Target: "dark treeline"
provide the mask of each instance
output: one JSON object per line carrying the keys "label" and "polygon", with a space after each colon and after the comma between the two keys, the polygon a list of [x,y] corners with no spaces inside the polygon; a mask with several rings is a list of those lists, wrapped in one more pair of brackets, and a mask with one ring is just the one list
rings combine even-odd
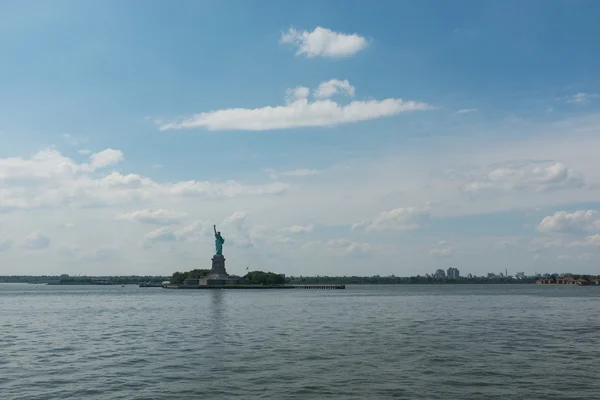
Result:
{"label": "dark treeline", "polygon": [[244,278],[254,283],[260,284],[271,285],[282,284],[286,283],[286,279],[282,275],[270,272],[257,271],[253,271],[246,274]]}
{"label": "dark treeline", "polygon": [[287,280],[294,284],[528,284],[535,283],[538,278],[532,277],[527,277],[523,279],[478,277],[451,279],[438,279],[431,277],[422,276],[410,277],[382,276],[360,277],[362,276],[340,277],[319,276],[315,277],[292,277]]}
{"label": "dark treeline", "polygon": [[194,269],[194,270],[182,272],[177,271],[170,277],[169,282],[172,284],[181,284],[187,279],[197,279],[205,277],[210,274],[210,269]]}
{"label": "dark treeline", "polygon": [[[260,284],[281,284],[285,283],[285,278],[278,274],[270,272],[256,271],[251,271],[242,277],[253,283]],[[191,271],[181,272],[178,271],[173,274],[169,280],[171,284],[182,284],[187,279],[198,279],[206,277],[210,274],[210,270],[206,269],[196,269]],[[239,278],[236,276],[232,275],[231,278]]]}
{"label": "dark treeline", "polygon": [[156,276],[105,276],[101,277],[83,276],[67,276],[64,275],[60,276],[0,276],[0,283],[42,283],[68,285],[108,285],[137,284],[145,282],[159,283],[165,281],[168,277]]}

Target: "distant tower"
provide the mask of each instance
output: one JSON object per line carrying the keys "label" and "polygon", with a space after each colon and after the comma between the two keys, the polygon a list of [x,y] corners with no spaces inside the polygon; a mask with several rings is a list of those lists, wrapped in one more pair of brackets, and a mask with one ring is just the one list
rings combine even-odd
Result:
{"label": "distant tower", "polygon": [[505,276],[508,277],[507,269],[505,269]]}

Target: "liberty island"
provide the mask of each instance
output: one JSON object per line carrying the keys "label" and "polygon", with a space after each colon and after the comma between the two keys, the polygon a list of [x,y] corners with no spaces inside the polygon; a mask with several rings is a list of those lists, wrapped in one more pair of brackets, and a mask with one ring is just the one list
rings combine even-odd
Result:
{"label": "liberty island", "polygon": [[[221,234],[221,232],[216,230],[216,225],[213,226],[215,241],[215,253],[211,259],[212,263],[211,268],[207,275],[203,276],[196,276],[185,279],[182,284],[165,284],[162,288],[171,289],[276,289],[345,289],[345,285],[333,285],[329,284],[323,285],[286,285],[284,279],[278,275],[268,272],[255,271],[249,274],[245,277],[230,276],[227,272],[225,265],[225,258],[223,254],[223,247],[225,240]],[[254,280],[247,278],[253,274],[258,274],[263,276],[279,278],[282,283],[258,283]]]}

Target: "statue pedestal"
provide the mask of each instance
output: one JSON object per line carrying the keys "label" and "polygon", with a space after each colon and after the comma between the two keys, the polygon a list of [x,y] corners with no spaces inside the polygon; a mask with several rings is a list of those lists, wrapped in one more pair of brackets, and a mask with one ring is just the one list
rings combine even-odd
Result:
{"label": "statue pedestal", "polygon": [[212,259],[212,266],[209,277],[210,276],[221,277],[227,277],[229,276],[225,268],[225,259],[223,255],[214,255]]}

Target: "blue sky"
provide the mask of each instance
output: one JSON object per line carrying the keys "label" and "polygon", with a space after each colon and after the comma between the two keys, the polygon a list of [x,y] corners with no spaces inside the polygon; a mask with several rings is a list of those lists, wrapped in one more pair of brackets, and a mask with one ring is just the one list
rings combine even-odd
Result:
{"label": "blue sky", "polygon": [[475,274],[506,268],[531,273],[536,270],[595,272],[600,240],[593,239],[600,227],[600,175],[596,159],[600,118],[600,52],[598,48],[600,5],[593,1],[413,2],[379,2],[376,7],[357,1],[258,2],[236,1],[106,1],[101,4],[70,1],[48,3],[11,1],[0,4],[0,206],[0,273],[167,273],[206,264],[212,252],[211,224],[222,225],[229,270],[240,273],[247,265],[292,274],[421,274],[451,265]]}

